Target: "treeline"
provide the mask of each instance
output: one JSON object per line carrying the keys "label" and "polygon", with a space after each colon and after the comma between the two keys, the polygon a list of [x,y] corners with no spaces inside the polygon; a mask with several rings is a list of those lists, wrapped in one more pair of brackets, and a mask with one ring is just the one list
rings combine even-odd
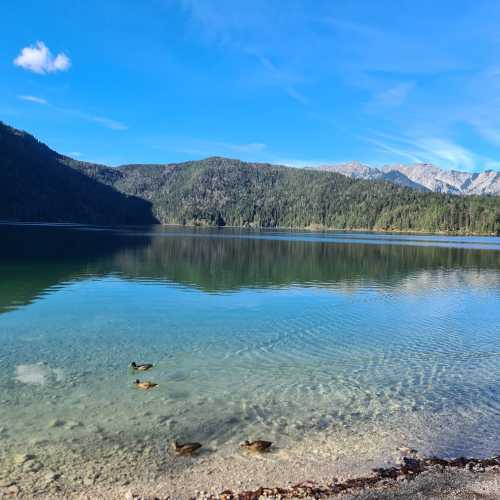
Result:
{"label": "treeline", "polygon": [[29,134],[10,127],[0,122],[0,219],[9,221],[70,222],[107,225],[120,224],[143,224],[156,222],[152,215],[150,203],[142,199],[127,195],[87,174],[90,168],[100,171],[111,179],[121,175],[115,169],[87,164],[70,159],[55,152]]}
{"label": "treeline", "polygon": [[390,183],[356,180],[331,172],[249,163],[217,157],[179,164],[163,165],[130,165],[114,168],[77,161],[58,154],[28,134],[12,128],[0,122],[0,219],[8,220],[88,223],[105,225],[122,224],[151,224],[155,223],[217,226],[356,229],[500,234],[500,197],[486,196],[461,197],[421,192]]}
{"label": "treeline", "polygon": [[500,198],[491,196],[460,197],[433,193],[425,193],[384,182],[354,180],[336,173],[248,163],[222,158],[211,158],[204,160],[166,166],[123,166],[123,175],[114,186],[126,193],[151,200],[155,217],[164,224],[195,224],[217,226],[355,229],[500,234]]}

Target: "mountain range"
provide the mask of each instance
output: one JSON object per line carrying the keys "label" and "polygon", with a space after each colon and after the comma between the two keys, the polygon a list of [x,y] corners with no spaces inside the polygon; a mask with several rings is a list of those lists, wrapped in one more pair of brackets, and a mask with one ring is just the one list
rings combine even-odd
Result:
{"label": "mountain range", "polygon": [[319,170],[335,172],[352,178],[370,180],[382,180],[395,183],[419,190],[458,195],[500,195],[500,172],[490,170],[474,173],[452,170],[445,170],[430,164],[420,163],[405,165],[400,164],[388,165],[378,168],[366,165],[356,161],[347,163],[317,167]]}
{"label": "mountain range", "polygon": [[217,157],[174,164],[141,164],[113,167],[74,160],[51,149],[29,134],[0,123],[0,219],[11,221],[69,222],[104,225],[131,224],[167,224],[282,228],[347,229],[500,234],[500,196],[457,196],[433,192],[417,186],[417,182],[411,180],[404,185],[402,173],[395,173],[389,178],[365,180],[335,172],[313,169],[303,169]]}

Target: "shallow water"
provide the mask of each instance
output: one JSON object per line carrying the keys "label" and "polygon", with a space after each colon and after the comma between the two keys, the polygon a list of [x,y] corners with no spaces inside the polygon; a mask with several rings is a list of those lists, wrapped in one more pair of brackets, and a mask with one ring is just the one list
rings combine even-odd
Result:
{"label": "shallow water", "polygon": [[[486,455],[500,452],[500,239],[351,233],[323,233],[165,228],[107,228],[0,224],[0,434],[2,438],[0,478],[26,472],[26,464],[15,464],[14,453],[35,453],[42,465],[82,460],[99,467],[113,449],[132,456],[138,452],[161,456],[170,439],[202,440],[213,448],[229,449],[245,438],[270,437],[282,448],[334,436],[348,454],[350,436],[371,436],[379,429],[384,437],[366,442],[366,449],[383,448],[391,436],[422,451],[444,455]],[[131,387],[135,376],[127,367],[131,360],[153,362],[156,368],[141,377],[159,382],[159,388],[144,393]],[[161,461],[154,466],[160,471],[170,467]],[[35,478],[39,471],[28,471]]]}

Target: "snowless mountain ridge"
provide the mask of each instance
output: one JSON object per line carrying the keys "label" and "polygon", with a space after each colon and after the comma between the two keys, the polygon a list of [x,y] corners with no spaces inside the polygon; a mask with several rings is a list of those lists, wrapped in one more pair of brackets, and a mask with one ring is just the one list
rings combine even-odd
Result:
{"label": "snowless mountain ridge", "polygon": [[432,191],[442,193],[460,195],[479,195],[483,194],[500,195],[500,172],[490,170],[474,173],[442,169],[431,164],[420,163],[405,165],[401,164],[387,165],[380,168],[369,166],[356,161],[348,163],[322,166],[317,169],[341,173],[349,177],[370,180],[384,180],[422,191]]}

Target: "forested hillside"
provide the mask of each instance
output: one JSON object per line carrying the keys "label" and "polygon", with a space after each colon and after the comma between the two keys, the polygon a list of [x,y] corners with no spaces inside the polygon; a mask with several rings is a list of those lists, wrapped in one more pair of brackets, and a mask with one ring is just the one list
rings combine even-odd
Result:
{"label": "forested hillside", "polygon": [[151,213],[151,207],[148,202],[125,194],[86,175],[86,169],[102,170],[102,176],[106,173],[110,177],[120,175],[118,171],[107,167],[87,165],[70,159],[57,153],[38,141],[31,135],[8,126],[0,122],[0,220],[30,221],[71,222],[97,224],[140,224],[156,222]]}
{"label": "forested hillside", "polygon": [[462,197],[417,191],[387,182],[352,179],[338,173],[244,162],[216,157],[178,164],[162,165],[129,165],[113,168],[76,161],[53,151],[30,135],[0,123],[0,220],[74,222],[100,224],[195,224],[224,226],[392,230],[500,234],[500,197],[486,196]]}
{"label": "forested hillside", "polygon": [[127,166],[120,169],[124,175],[117,179],[114,185],[124,192],[150,200],[153,204],[155,217],[164,224],[201,224],[262,227],[358,228],[392,230],[470,232],[496,233],[500,231],[500,197],[462,197],[420,192],[385,182],[355,180],[336,173],[250,163],[214,157],[204,160],[164,166]]}

